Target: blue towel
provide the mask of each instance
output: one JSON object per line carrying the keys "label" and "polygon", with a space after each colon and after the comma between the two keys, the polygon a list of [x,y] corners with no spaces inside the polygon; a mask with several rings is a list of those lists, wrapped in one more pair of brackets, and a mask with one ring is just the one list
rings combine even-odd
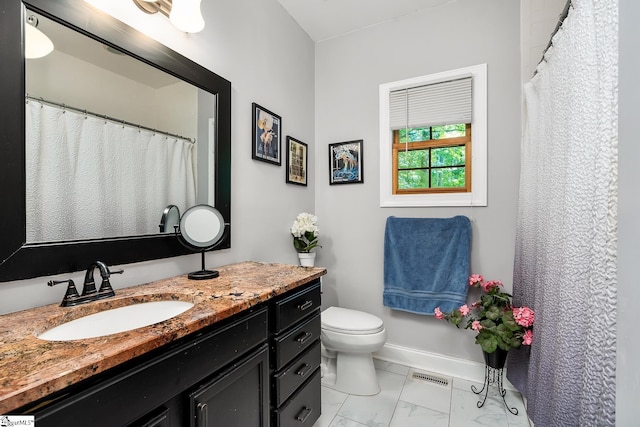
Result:
{"label": "blue towel", "polygon": [[421,314],[433,314],[435,308],[439,306],[444,313],[457,308],[466,303],[470,265],[471,227],[469,219],[463,215],[450,218],[398,218],[391,216],[386,221],[384,248],[384,285],[383,302],[386,307]]}

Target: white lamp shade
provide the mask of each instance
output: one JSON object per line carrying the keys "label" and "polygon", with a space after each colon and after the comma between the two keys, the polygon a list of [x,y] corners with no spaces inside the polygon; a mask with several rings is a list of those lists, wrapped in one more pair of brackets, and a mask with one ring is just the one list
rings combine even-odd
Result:
{"label": "white lamp shade", "polygon": [[204,27],[205,23],[200,10],[200,6],[201,0],[173,0],[170,15],[170,20],[173,25],[180,30],[189,33],[196,33],[201,31]]}
{"label": "white lamp shade", "polygon": [[52,52],[54,48],[52,41],[42,32],[35,27],[29,24],[25,24],[25,58],[32,59],[43,57]]}

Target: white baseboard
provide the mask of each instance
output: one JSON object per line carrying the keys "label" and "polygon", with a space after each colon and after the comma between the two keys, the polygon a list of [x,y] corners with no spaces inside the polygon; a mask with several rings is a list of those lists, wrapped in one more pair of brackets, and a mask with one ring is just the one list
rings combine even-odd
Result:
{"label": "white baseboard", "polygon": [[[373,357],[377,359],[418,369],[441,374],[446,376],[462,378],[463,379],[483,383],[485,372],[485,365],[481,363],[439,354],[414,349],[386,343],[382,349],[377,352],[373,353]],[[506,368],[504,371],[503,384],[504,388],[514,390],[516,389],[506,378]]]}

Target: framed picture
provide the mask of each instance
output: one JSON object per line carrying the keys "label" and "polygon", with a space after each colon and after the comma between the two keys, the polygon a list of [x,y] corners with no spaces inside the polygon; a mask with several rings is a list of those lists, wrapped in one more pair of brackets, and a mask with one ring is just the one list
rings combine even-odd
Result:
{"label": "framed picture", "polygon": [[292,137],[287,136],[287,140],[286,175],[286,182],[299,185],[307,186],[307,171],[308,149],[308,145]]}
{"label": "framed picture", "polygon": [[329,144],[329,161],[330,185],[337,184],[363,183],[363,140],[352,141]]}
{"label": "framed picture", "polygon": [[281,135],[282,121],[281,117],[255,103],[252,103],[252,120],[253,124],[252,139],[252,158],[281,166]]}

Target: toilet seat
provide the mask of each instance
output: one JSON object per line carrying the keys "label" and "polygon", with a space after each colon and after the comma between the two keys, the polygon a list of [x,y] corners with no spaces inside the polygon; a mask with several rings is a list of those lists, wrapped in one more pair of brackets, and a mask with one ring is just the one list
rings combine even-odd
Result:
{"label": "toilet seat", "polygon": [[330,307],[321,313],[321,328],[326,331],[330,331],[338,333],[354,335],[366,335],[378,333],[384,330],[384,325],[382,320],[376,316],[365,312],[338,307]]}

